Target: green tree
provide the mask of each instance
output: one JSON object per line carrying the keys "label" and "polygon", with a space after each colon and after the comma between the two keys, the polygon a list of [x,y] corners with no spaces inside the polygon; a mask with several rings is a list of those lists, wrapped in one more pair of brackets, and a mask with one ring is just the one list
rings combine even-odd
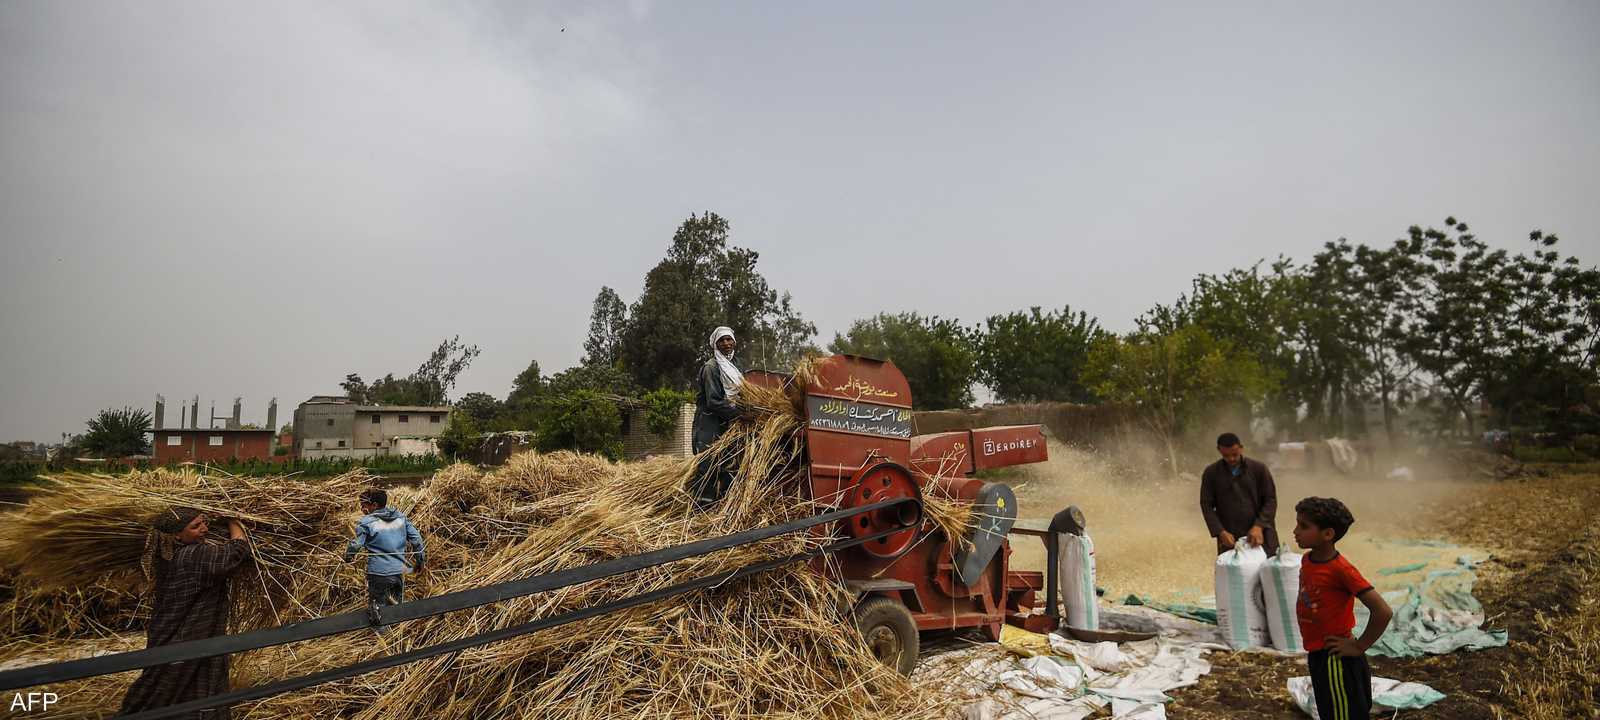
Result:
{"label": "green tree", "polygon": [[756,269],[758,253],[728,245],[729,226],[726,220],[710,212],[687,219],[677,229],[665,258],[647,273],[642,293],[629,310],[622,336],[622,360],[638,387],[688,387],[709,353],[708,336],[717,325],[728,325],[740,342],[739,363],[746,365],[780,365],[797,357],[815,336],[815,327],[801,318],[786,296],[780,298]]}
{"label": "green tree", "polygon": [[[1572,362],[1592,373],[1600,366],[1600,267],[1582,268],[1576,258],[1568,258],[1557,271],[1553,280],[1553,287],[1569,320],[1566,330],[1561,338]],[[1534,242],[1554,242],[1552,237],[1536,231],[1529,235]]]}
{"label": "green tree", "polygon": [[481,353],[477,346],[464,346],[459,341],[459,335],[441,343],[410,378],[416,389],[415,404],[424,405],[443,405],[449,402],[448,394],[455,384],[458,376],[469,367],[473,359]]}
{"label": "green tree", "polygon": [[436,442],[439,452],[445,457],[453,460],[462,459],[473,450],[477,448],[482,434],[477,422],[466,412],[452,412],[448,419],[448,424]]}
{"label": "green tree", "polygon": [[1126,405],[1165,447],[1172,473],[1178,473],[1178,439],[1198,422],[1210,417],[1218,407],[1237,401],[1256,402],[1263,397],[1269,384],[1261,367],[1249,353],[1234,350],[1228,343],[1216,339],[1200,326],[1188,325],[1164,334],[1137,332],[1124,337],[1103,336],[1090,351],[1085,376],[1095,393],[1106,401]]}
{"label": "green tree", "polygon": [[645,387],[687,387],[707,351],[707,336],[716,325],[729,324],[738,336],[747,339],[754,326],[755,315],[727,316],[719,291],[719,275],[726,275],[728,222],[712,212],[686,219],[676,231],[666,257],[647,273],[643,292],[631,308],[624,338],[624,361],[637,383]]}
{"label": "green tree", "polygon": [[348,374],[341,386],[352,401],[365,404],[404,405],[427,405],[436,406],[449,404],[448,394],[459,376],[481,352],[476,346],[461,345],[458,335],[442,342],[410,377],[398,378],[388,374],[369,385],[356,373]]}
{"label": "green tree", "polygon": [[1081,378],[1090,347],[1104,334],[1096,321],[1082,311],[1074,315],[1070,307],[1044,313],[1036,306],[1026,313],[1017,312],[989,317],[976,345],[980,381],[992,389],[998,398],[1006,402],[1066,401],[1080,403],[1093,401],[1093,395]]}
{"label": "green tree", "polygon": [[1556,251],[1557,238],[1536,231],[1529,236],[1534,246],[1522,254],[1496,249],[1475,237],[1464,223],[1448,217],[1444,229],[1412,227],[1405,236],[1382,248],[1341,240],[1327,244],[1303,266],[1281,258],[1264,271],[1261,265],[1196,278],[1187,294],[1140,317],[1140,331],[1163,336],[1191,325],[1255,358],[1269,384],[1262,408],[1281,426],[1307,433],[1363,433],[1367,403],[1376,401],[1382,409],[1384,431],[1392,441],[1398,433],[1398,411],[1412,404],[1455,427],[1462,418],[1473,433],[1479,400],[1488,403],[1501,427],[1552,429],[1567,436],[1580,431],[1589,416],[1583,388],[1596,382],[1600,272]]}
{"label": "green tree", "polygon": [[1411,242],[1419,247],[1419,265],[1426,277],[1415,312],[1405,325],[1404,353],[1431,378],[1433,389],[1457,416],[1465,420],[1469,436],[1477,432],[1473,405],[1493,364],[1498,318],[1506,309],[1501,301],[1505,294],[1494,287],[1509,261],[1505,250],[1491,250],[1488,245],[1471,234],[1467,225],[1450,218],[1444,224],[1455,236],[1441,230],[1412,226],[1408,232]]}
{"label": "green tree", "polygon": [[[365,404],[371,404],[371,389],[358,373],[349,373],[340,385],[345,392],[347,397],[353,402]],[[383,378],[378,382],[392,382],[394,379],[391,373]]]}
{"label": "green tree", "polygon": [[571,394],[577,391],[592,391],[601,395],[619,398],[636,396],[640,391],[630,375],[619,367],[599,365],[592,366],[580,364],[551,376],[546,383],[546,397],[557,397]]}
{"label": "green tree", "polygon": [[1338,435],[1362,431],[1365,415],[1363,391],[1370,369],[1362,349],[1363,325],[1361,289],[1358,271],[1348,257],[1336,254],[1322,254],[1290,276],[1293,348],[1297,357],[1287,377],[1274,372],[1273,379],[1282,379],[1287,391],[1279,395],[1305,408],[1312,434]]}
{"label": "green tree", "polygon": [[660,388],[642,396],[639,401],[646,411],[646,419],[649,431],[657,436],[667,436],[676,426],[682,416],[683,406],[695,402],[695,394],[668,388]]}
{"label": "green tree", "polygon": [[614,365],[621,361],[622,341],[627,319],[627,306],[614,290],[608,287],[602,287],[593,303],[589,333],[584,345],[585,353],[583,363],[587,365]]}
{"label": "green tree", "polygon": [[542,415],[538,433],[538,445],[541,450],[571,449],[583,452],[600,453],[613,458],[621,456],[621,414],[615,399],[592,390],[578,390],[552,397]]}
{"label": "green tree", "polygon": [[1311,290],[1321,287],[1307,280],[1291,262],[1281,259],[1264,270],[1260,261],[1248,268],[1231,270],[1221,275],[1202,274],[1193,280],[1189,291],[1170,305],[1159,305],[1137,321],[1141,332],[1165,336],[1185,327],[1196,326],[1205,330],[1211,337],[1253,357],[1270,384],[1263,401],[1265,411],[1280,427],[1295,428],[1298,424],[1300,407],[1310,405],[1314,417],[1321,417],[1318,397],[1324,393],[1325,373],[1306,371],[1307,360],[1320,367],[1304,348],[1315,349],[1329,340],[1319,328],[1309,325],[1304,310]]}
{"label": "green tree", "polygon": [[638,395],[639,390],[628,374],[617,365],[580,364],[547,378],[542,378],[536,361],[520,374],[514,382],[512,392],[495,420],[484,427],[495,430],[530,430],[545,432],[552,421],[551,414],[570,411],[572,397],[578,393],[606,398],[613,403]]}
{"label": "green tree", "polygon": [[536,429],[538,413],[548,392],[547,379],[543,377],[538,362],[534,360],[514,378],[511,389],[495,420],[487,426],[487,429],[498,431],[515,430],[531,430]]}
{"label": "green tree", "polygon": [[1352,246],[1345,240],[1327,244],[1314,260],[1314,266],[1330,268],[1345,316],[1338,319],[1349,330],[1345,335],[1359,356],[1359,374],[1364,395],[1377,398],[1382,409],[1385,434],[1391,443],[1397,439],[1398,409],[1411,402],[1416,393],[1413,380],[1420,367],[1405,351],[1406,323],[1416,311],[1425,279],[1420,257],[1421,245],[1417,238],[1403,238],[1382,250],[1362,245]]}
{"label": "green tree", "polygon": [[454,404],[454,413],[467,415],[476,423],[481,426],[491,423],[505,411],[505,405],[489,394],[480,392],[466,394]]}
{"label": "green tree", "polygon": [[94,418],[87,421],[87,430],[81,440],[80,447],[84,450],[102,457],[120,457],[149,454],[150,448],[145,436],[151,427],[151,418],[148,412],[142,409],[127,407],[120,409],[108,409],[100,411]]}
{"label": "green tree", "polygon": [[533,359],[527,367],[514,378],[511,389],[505,403],[512,408],[523,408],[531,405],[540,397],[546,393],[546,379],[542,376],[541,369],[537,361]]}
{"label": "green tree", "polygon": [[966,407],[973,403],[972,386],[978,375],[974,333],[954,320],[923,316],[913,313],[883,314],[868,319],[855,321],[844,335],[836,334],[829,347],[832,352],[854,354],[893,361],[907,379],[915,401],[920,408],[933,410]]}
{"label": "green tree", "polygon": [[1578,412],[1586,404],[1585,389],[1595,382],[1593,326],[1591,316],[1600,296],[1595,293],[1598,273],[1592,268],[1583,270],[1577,257],[1562,258],[1556,248],[1559,238],[1536,231],[1529,235],[1534,248],[1510,258],[1500,273],[1484,282],[1494,297],[1489,306],[1501,309],[1495,315],[1496,337],[1490,346],[1487,373],[1479,385],[1484,399],[1494,408],[1500,426],[1507,428],[1529,427],[1555,432],[1568,438],[1580,432],[1590,432],[1596,424],[1591,413]]}
{"label": "green tree", "polygon": [[818,330],[814,324],[806,321],[793,306],[791,294],[784,292],[779,297],[776,305],[763,315],[753,337],[745,343],[745,356],[752,360],[749,364],[753,367],[782,371],[790,369],[803,357],[819,355],[822,350],[813,342]]}

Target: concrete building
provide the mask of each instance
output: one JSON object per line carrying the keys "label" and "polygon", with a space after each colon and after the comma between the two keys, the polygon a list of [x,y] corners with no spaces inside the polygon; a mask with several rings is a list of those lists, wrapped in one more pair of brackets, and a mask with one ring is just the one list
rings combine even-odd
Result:
{"label": "concrete building", "polygon": [[450,410],[449,406],[405,406],[359,405],[342,396],[313,396],[296,409],[294,419],[294,454],[303,458],[334,457],[373,457],[383,455],[422,454],[431,451],[434,439],[443,434]]}
{"label": "concrete building", "polygon": [[[216,416],[213,408],[208,428],[198,427],[198,396],[194,399],[191,411],[179,413],[179,428],[165,427],[165,398],[157,395],[153,423],[153,456],[156,463],[163,464],[185,462],[222,462],[252,460],[270,461],[275,447],[276,398],[269,403],[266,426],[262,428],[245,427],[241,420],[243,399],[235,398],[232,416]],[[218,419],[223,421],[221,428],[216,426]]]}

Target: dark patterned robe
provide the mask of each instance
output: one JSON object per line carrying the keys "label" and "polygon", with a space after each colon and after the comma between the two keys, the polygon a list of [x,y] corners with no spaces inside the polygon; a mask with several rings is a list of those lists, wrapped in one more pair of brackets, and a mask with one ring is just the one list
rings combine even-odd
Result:
{"label": "dark patterned robe", "polygon": [[[153,612],[147,630],[147,648],[225,634],[229,609],[227,576],[249,556],[247,541],[229,540],[217,545],[202,543],[178,546],[170,561],[157,563]],[[228,657],[224,655],[145,669],[128,690],[119,713],[124,714],[163,707],[229,691]],[[177,716],[184,719],[227,720],[228,710],[224,708]]]}
{"label": "dark patterned robe", "polygon": [[695,386],[696,398],[696,411],[692,428],[692,451],[697,455],[716,442],[739,414],[738,408],[730,399],[724,385],[724,380],[721,368],[714,357],[706,361],[699,372]]}

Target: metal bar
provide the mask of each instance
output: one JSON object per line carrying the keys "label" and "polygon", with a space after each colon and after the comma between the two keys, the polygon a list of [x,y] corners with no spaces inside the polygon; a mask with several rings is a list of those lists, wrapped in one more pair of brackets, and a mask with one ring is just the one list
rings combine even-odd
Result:
{"label": "metal bar", "polygon": [[1056,620],[1055,625],[1060,626],[1060,614],[1057,607],[1059,580],[1058,576],[1059,556],[1059,533],[1054,531],[1047,531],[1042,538],[1046,548],[1047,557],[1046,586],[1046,615]]}
{"label": "metal bar", "polygon": [[714,587],[739,578],[798,562],[802,562],[822,554],[836,552],[899,532],[903,526],[862,538],[844,541],[783,558],[766,561],[741,568],[676,584],[659,590],[510,627],[313,674],[256,687],[233,691],[179,704],[118,717],[122,720],[151,720],[260,699],[317,685],[508,639],[623,609],[650,603],[696,590]]}
{"label": "metal bar", "polygon": [[9,690],[252,650],[327,636],[378,625],[385,625],[423,618],[547,591],[702,555],[787,534],[907,502],[917,502],[916,498],[898,498],[847,510],[834,511],[786,523],[703,540],[585,566],[408,602],[386,608],[376,623],[364,610],[254,631],[178,643],[122,653],[24,668],[0,673],[0,690]]}

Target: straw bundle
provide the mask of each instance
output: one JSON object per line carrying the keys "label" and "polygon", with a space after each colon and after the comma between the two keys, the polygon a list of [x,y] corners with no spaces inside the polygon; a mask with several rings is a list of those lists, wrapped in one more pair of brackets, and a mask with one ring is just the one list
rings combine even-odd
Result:
{"label": "straw bundle", "polygon": [[495,489],[502,501],[510,504],[535,501],[562,492],[597,486],[611,479],[615,469],[613,464],[601,456],[564,451],[549,453],[524,453],[514,456],[502,467],[495,472]]}
{"label": "straw bundle", "polygon": [[233,626],[254,627],[279,624],[360,605],[360,593],[331,581],[343,569],[340,554],[354,516],[353,501],[371,479],[360,470],[315,484],[294,479],[196,475],[162,470],[121,476],[78,473],[57,474],[25,507],[8,515],[0,526],[0,566],[9,570],[32,592],[64,591],[91,592],[103,588],[142,594],[148,584],[138,570],[151,517],[170,507],[193,507],[214,516],[212,534],[226,533],[222,519],[240,519],[251,528],[253,562],[245,564],[233,578],[236,598]]}
{"label": "straw bundle", "polygon": [[473,466],[463,463],[458,463],[437,471],[426,484],[429,490],[429,501],[443,508],[448,508],[459,514],[469,513],[489,502],[492,493],[489,486],[484,482],[483,473]]}
{"label": "straw bundle", "polygon": [[143,590],[142,578],[135,572],[121,571],[103,574],[91,584],[67,588],[45,589],[19,577],[10,569],[0,568],[0,636],[14,638],[31,635],[66,637],[110,634],[139,628],[148,617],[150,609]]}

